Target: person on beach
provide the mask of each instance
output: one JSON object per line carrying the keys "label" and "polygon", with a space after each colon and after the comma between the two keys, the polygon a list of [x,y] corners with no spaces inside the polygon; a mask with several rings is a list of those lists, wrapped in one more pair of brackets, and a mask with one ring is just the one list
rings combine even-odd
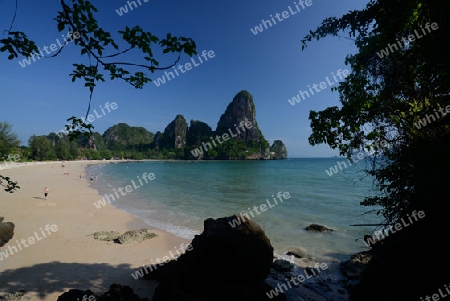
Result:
{"label": "person on beach", "polygon": [[44,195],[46,200],[47,200],[49,191],[49,189],[50,188],[46,187],[44,189]]}

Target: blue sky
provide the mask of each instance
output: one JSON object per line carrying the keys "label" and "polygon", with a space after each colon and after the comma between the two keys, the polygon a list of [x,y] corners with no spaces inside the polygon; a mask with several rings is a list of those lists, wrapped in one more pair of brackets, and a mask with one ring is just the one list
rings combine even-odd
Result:
{"label": "blue sky", "polygon": [[[336,74],[339,69],[352,71],[344,63],[345,56],[356,51],[351,41],[343,38],[331,37],[310,44],[306,50],[302,52],[300,41],[304,35],[319,25],[324,18],[342,15],[350,10],[363,8],[368,0],[348,0],[344,1],[312,0],[310,6],[301,7],[298,1],[284,0],[280,1],[260,0],[215,2],[202,0],[157,2],[140,0],[137,7],[121,16],[115,11],[128,4],[126,0],[93,1],[99,11],[97,17],[101,27],[113,34],[126,26],[138,25],[158,36],[163,37],[168,33],[190,37],[196,41],[198,51],[214,51],[215,56],[158,87],[153,83],[149,83],[142,89],[136,89],[122,81],[117,80],[99,84],[95,90],[91,109],[97,109],[99,117],[92,122],[94,130],[103,133],[108,127],[121,122],[134,126],[142,126],[152,132],[160,131],[180,113],[188,122],[192,119],[204,121],[215,129],[220,116],[237,93],[243,89],[253,94],[258,124],[269,144],[279,138],[285,143],[290,157],[325,157],[339,154],[327,146],[310,146],[307,139],[311,132],[308,116],[310,110],[322,110],[329,106],[339,105],[338,92],[332,92],[329,85],[292,106],[287,100],[312,86],[326,81],[326,76],[333,82],[332,73]],[[70,75],[73,63],[87,63],[86,57],[82,57],[75,45],[69,44],[57,58],[37,60],[23,69],[16,59],[9,61],[5,53],[0,53],[0,121],[6,121],[12,124],[23,145],[27,145],[30,135],[44,135],[62,130],[68,118],[74,115],[78,117],[85,115],[90,94],[81,82],[72,83]],[[66,36],[66,32],[58,32],[54,18],[59,7],[59,0],[48,0],[31,4],[20,1],[13,29],[26,32],[41,48],[63,40],[62,35]],[[8,29],[14,13],[14,1],[0,1],[0,30]],[[289,17],[255,35],[250,29],[261,24],[262,19],[269,20],[271,16],[288,10]],[[99,109],[107,102],[117,102],[117,109],[103,115]],[[155,51],[162,64],[174,58]],[[184,65],[192,60],[185,54],[179,62]],[[154,79],[163,76],[165,72],[156,72],[150,76]],[[126,59],[141,62],[136,54],[132,54]],[[296,14],[289,13],[289,5]]]}

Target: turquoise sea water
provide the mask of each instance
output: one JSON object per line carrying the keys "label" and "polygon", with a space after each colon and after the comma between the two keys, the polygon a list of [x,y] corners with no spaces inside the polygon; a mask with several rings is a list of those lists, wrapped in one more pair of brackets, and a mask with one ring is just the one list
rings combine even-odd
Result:
{"label": "turquoise sea water", "polygon": [[[365,176],[356,165],[330,176],[324,171],[343,159],[333,158],[315,158],[313,159],[292,159],[273,161],[154,161],[93,165],[88,167],[87,174],[98,175],[98,181],[91,184],[103,195],[107,194],[115,196],[115,201],[110,197],[112,205],[144,219],[147,224],[170,232],[182,237],[191,239],[203,230],[203,221],[208,218],[217,218],[239,213],[247,213],[255,207],[267,203],[267,198],[273,207],[259,214],[253,211],[253,220],[261,226],[269,238],[277,254],[282,254],[285,247],[298,246],[305,248],[310,256],[320,259],[344,259],[355,253],[368,249],[360,239],[374,227],[355,227],[350,224],[379,223],[382,217],[371,214],[363,214],[371,209],[359,206],[364,197],[375,193],[372,189],[372,181],[368,178],[353,184],[354,180]],[[329,233],[312,233],[303,229],[311,223],[324,225],[336,231]],[[288,192],[290,197],[275,205],[272,196],[280,192]],[[143,179],[143,173],[154,173],[155,179],[146,183]],[[125,190],[126,185],[132,185],[132,179],[136,188]]]}

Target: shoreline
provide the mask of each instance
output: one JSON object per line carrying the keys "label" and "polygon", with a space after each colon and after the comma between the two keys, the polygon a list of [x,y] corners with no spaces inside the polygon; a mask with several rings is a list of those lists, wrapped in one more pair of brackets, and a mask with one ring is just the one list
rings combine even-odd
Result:
{"label": "shoreline", "polygon": [[[115,202],[123,197],[117,197],[117,199],[111,201],[110,205],[116,208],[132,215],[150,227],[164,231],[181,238],[192,240],[195,234],[200,234],[202,231],[202,227],[190,227],[182,223],[173,223],[173,221],[163,225],[158,223],[162,221],[156,217],[156,220],[149,219],[147,222],[147,217],[142,216],[140,212],[135,210],[137,208],[130,207],[125,203]],[[350,256],[361,251],[362,250],[354,250],[354,252],[348,253],[337,253],[333,255],[328,255],[335,250],[331,249],[321,249],[319,253],[315,252],[308,255],[309,258],[313,258],[317,260],[333,263],[344,261],[350,258]],[[276,246],[274,244],[274,254],[276,258],[286,259],[300,267],[305,267],[305,265],[302,261],[285,254],[286,250],[292,247],[304,247],[304,245],[292,244],[286,244],[288,245]],[[100,194],[99,199],[107,193],[112,196],[115,193],[110,189],[115,188],[124,188],[128,184],[131,186],[130,182],[124,182],[120,184],[114,183],[114,179],[109,186],[110,187],[93,184],[93,186]],[[126,196],[138,200],[142,199],[142,195],[132,195],[138,190],[133,188],[133,191]],[[167,160],[135,160],[128,163],[147,162],[167,162]],[[186,160],[170,160],[168,161],[181,162],[189,162]],[[269,209],[275,206],[277,205],[269,205]],[[210,215],[203,218],[204,219],[214,216]],[[88,173],[95,174],[97,173],[94,171]],[[152,221],[158,221],[155,225]],[[134,178],[136,183],[139,181]],[[226,162],[231,160],[222,160]],[[145,210],[149,208],[140,208]],[[210,162],[214,160],[206,160]],[[116,163],[123,163],[121,162],[113,162]],[[222,216],[215,216],[215,218]],[[172,227],[167,228],[168,225]],[[189,232],[196,232],[193,234]]]}
{"label": "shoreline", "polygon": [[[131,275],[143,265],[166,255],[175,248],[191,241],[148,225],[141,219],[109,204],[98,210],[91,204],[101,198],[100,192],[90,185],[89,180],[86,176],[79,178],[80,173],[84,174],[88,165],[113,163],[112,161],[86,160],[72,161],[26,162],[13,164],[5,168],[0,168],[2,175],[11,177],[22,188],[11,194],[3,191],[0,215],[15,224],[14,236],[0,251],[5,256],[0,259],[0,292],[4,293],[25,290],[29,299],[53,300],[70,289],[89,289],[98,294],[108,291],[110,285],[114,283],[130,286],[137,295],[151,299],[157,283],[142,279],[135,280]],[[130,230],[136,230],[145,228],[157,234],[155,238],[127,244],[121,244],[95,240],[90,234],[99,231],[117,231],[121,233]],[[46,225],[54,225],[58,230],[45,237],[41,234],[41,228],[44,232]],[[26,246],[20,242],[29,240],[37,232],[40,239]],[[50,189],[48,200],[44,198],[43,189],[47,185]],[[115,160],[114,163],[127,162],[127,160]],[[66,168],[70,175],[63,174]],[[7,251],[11,252],[5,257]]]}
{"label": "shoreline", "polygon": [[[81,160],[74,161],[27,162],[8,169],[3,169],[0,174],[11,177],[12,181],[19,181],[20,190],[12,194],[4,192],[6,199],[2,204],[0,215],[5,217],[5,222],[10,221],[16,224],[15,234],[12,240],[0,249],[0,254],[10,247],[16,247],[18,251],[7,258],[0,259],[0,297],[7,292],[28,291],[23,300],[55,300],[70,289],[92,290],[95,294],[102,294],[108,290],[111,284],[129,285],[137,295],[151,299],[158,282],[143,279],[138,272],[144,264],[156,262],[158,258],[169,257],[177,249],[182,249],[182,244],[188,245],[192,240],[180,237],[166,230],[149,225],[144,219],[110,203],[99,209],[92,204],[102,198],[102,188],[90,181],[88,168],[113,163],[137,162],[125,160]],[[345,280],[340,275],[338,262],[311,258],[298,258],[274,252],[274,259],[285,259],[295,268],[290,273],[300,275],[317,263],[328,263],[328,269],[304,283],[316,287],[316,295],[331,296],[320,288],[324,283],[334,293],[341,288],[340,281]],[[123,245],[111,242],[98,241],[88,234],[100,231],[117,231],[122,233],[128,230],[137,230],[145,227],[159,236],[148,240]],[[39,234],[40,240],[20,250],[16,242],[31,237],[35,233]],[[302,286],[287,292],[292,296],[313,294],[310,290]],[[279,279],[283,273],[268,275],[267,281],[275,286],[281,283]],[[59,229],[43,238],[41,232],[46,230],[46,225],[54,225]],[[48,184],[50,191],[48,200],[44,200],[43,187]],[[339,301],[346,300],[346,296],[342,295]],[[64,175],[65,170],[69,171],[71,175]],[[144,160],[148,161],[167,161],[165,160]],[[323,300],[319,297],[312,300]]]}

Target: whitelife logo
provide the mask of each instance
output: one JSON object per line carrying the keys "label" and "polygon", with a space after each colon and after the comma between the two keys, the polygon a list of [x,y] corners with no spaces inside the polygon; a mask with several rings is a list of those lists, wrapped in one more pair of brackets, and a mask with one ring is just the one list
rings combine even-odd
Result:
{"label": "whitelife logo", "polygon": [[143,265],[140,269],[139,269],[130,275],[136,280],[153,271],[157,269],[159,267],[157,266],[162,266],[167,263],[173,260],[177,261],[179,257],[185,252],[193,250],[193,246],[189,243],[186,247],[184,243],[182,243],[179,248],[177,247],[173,248],[175,249],[177,254],[173,254],[172,251],[168,251],[170,256],[165,256],[162,258],[156,258],[156,264],[153,259],[152,261],[151,259],[152,264]]}
{"label": "whitelife logo", "polygon": [[58,227],[54,224],[50,226],[50,225],[47,224],[44,229],[40,228],[39,228],[42,235],[42,237],[36,232],[34,232],[34,235],[29,237],[28,238],[27,240],[23,239],[19,242],[20,241],[16,240],[17,245],[15,246],[8,246],[5,251],[0,251],[0,261],[4,260],[3,259],[3,258],[7,258],[22,250],[22,245],[25,249],[26,248],[35,243],[38,241],[42,240],[43,238],[47,237],[46,233],[43,231],[45,230],[49,236],[53,233],[58,231]]}
{"label": "whitelife logo", "polygon": [[[105,108],[109,114],[111,110],[115,110],[118,108],[118,104],[115,102],[109,103],[111,102],[107,102],[104,104],[104,108],[100,104],[99,107],[103,115],[99,115],[96,109],[92,110],[95,115],[95,117],[93,114],[89,114],[86,119],[84,116],[80,117],[81,121],[88,124],[94,122],[95,120],[100,118],[106,115]],[[56,133],[61,138],[70,133],[72,130],[68,131],[63,129]],[[70,123],[67,123],[68,126],[70,126]]]}
{"label": "whitelife logo", "polygon": [[[450,105],[447,105],[445,108],[445,113],[442,107],[439,108],[439,112],[443,115],[439,116],[439,115],[435,108],[434,111],[435,116],[432,114],[427,114],[426,117],[427,118],[419,119],[417,123],[414,123],[414,126],[418,129],[427,126],[427,120],[429,124],[430,123],[435,121],[446,116],[449,112],[450,114]],[[436,119],[435,117],[436,115]]]}
{"label": "whitelife logo", "polygon": [[[116,9],[116,13],[120,16],[122,16],[127,13],[128,13],[128,9],[129,7],[131,12],[135,7],[136,8],[138,8],[138,6],[137,4],[138,2],[140,7],[141,6],[142,6],[141,0],[140,0],[136,0],[137,1],[131,1],[127,1],[127,5],[123,5],[125,6],[118,8],[120,9]],[[142,0],[145,4],[146,3],[150,0]],[[133,7],[134,4],[134,8]]]}
{"label": "whitelife logo", "polygon": [[[425,217],[425,213],[424,211],[420,211],[418,212],[414,211],[410,214],[412,215],[407,214],[408,219],[410,223],[405,222],[404,218],[401,218],[401,222],[397,223],[393,226],[389,226],[389,227],[384,229],[384,230],[375,231],[372,235],[364,239],[364,244],[369,247],[377,242],[382,240],[389,236],[389,232],[394,233],[403,229],[403,228],[408,226],[412,224],[413,222]],[[411,217],[411,216],[415,219],[413,221]],[[395,228],[395,232],[394,230],[393,228]]]}
{"label": "whitelife logo", "polygon": [[[253,209],[249,208],[248,209],[248,213],[242,213],[238,214],[236,218],[229,222],[229,225],[233,228],[237,227],[238,226],[247,219],[250,220],[250,218],[249,213],[254,219],[255,215],[254,216],[253,211],[258,215],[266,211],[271,208],[275,207],[278,203],[278,202],[274,195],[272,195],[272,199],[274,200],[274,204],[271,204],[268,198],[266,200],[268,207],[264,203],[259,205],[260,206],[254,206]],[[283,203],[283,199],[286,200],[290,198],[291,197],[289,192],[283,192],[279,191],[277,194],[277,197],[280,202]],[[258,211],[259,208],[262,211]]]}
{"label": "whitelife logo", "polygon": [[[64,42],[62,45],[58,37],[55,42],[59,45],[53,44],[49,45],[51,46],[46,46],[42,47],[48,56],[49,55],[53,52],[59,51],[60,49],[70,42],[71,42],[75,39],[76,39],[80,38],[80,34],[77,31],[73,33],[69,31],[66,38],[63,34],[62,36],[64,40]],[[33,53],[25,59],[22,59],[24,60],[18,62],[21,67],[24,68],[31,64],[31,63],[36,61],[36,57],[39,60],[45,56],[41,49],[41,48],[38,47],[38,53]],[[49,53],[48,48],[50,48],[50,52]]]}
{"label": "whitelife logo", "polygon": [[[210,137],[212,143],[206,142],[202,142],[202,145],[198,148],[196,148],[190,152],[195,157],[201,156],[204,152],[207,153],[209,149],[213,149],[211,143],[217,148],[217,144],[213,141],[215,140],[220,144],[221,144],[230,139],[229,135],[225,133],[220,136],[216,135],[216,137],[214,138]],[[245,128],[250,129],[254,126],[253,125],[250,121],[240,121],[239,126],[242,130],[244,133],[245,129]],[[241,133],[236,125],[237,124],[234,124],[237,134],[233,134],[232,130],[228,128],[228,132],[230,133],[231,137],[236,137],[236,136],[241,134]],[[220,138],[224,139],[221,142]]]}
{"label": "whitelife logo", "polygon": [[[142,180],[138,175],[137,178],[138,180],[141,185],[136,185],[135,180],[131,180],[132,185],[128,185],[124,187],[119,187],[116,192],[116,188],[113,189],[114,193],[118,200],[121,196],[125,196],[127,193],[131,193],[134,190],[139,188],[144,185],[142,181],[143,180],[144,180],[146,184],[150,182],[148,181],[152,181],[156,178],[154,174],[155,173],[144,173],[142,176]],[[106,203],[111,203],[111,202],[116,200],[116,199],[113,194],[105,194],[103,198],[92,204],[98,209],[103,208],[101,207],[106,206]],[[123,191],[125,188],[125,192]],[[120,196],[119,193],[118,192],[120,192]]]}
{"label": "whitelife logo", "polygon": [[201,57],[207,62],[209,57],[211,59],[215,57],[215,54],[213,50],[208,50],[210,51],[203,50],[202,54],[198,56],[197,57],[197,58],[200,63],[196,63],[196,61],[192,56],[191,60],[192,64],[188,62],[183,65],[179,64],[175,67],[176,66],[172,67],[174,72],[175,72],[176,76],[175,76],[173,72],[169,71],[165,71],[163,76],[158,78],[152,82],[158,87],[162,86],[161,85],[166,83],[166,78],[168,82],[174,79],[180,75],[180,73],[178,73],[177,69],[183,74],[192,69],[192,65],[195,67],[199,66],[204,63]]}
{"label": "whitelife logo", "polygon": [[[289,11],[283,11],[281,14],[277,12],[273,18],[273,14],[269,15],[270,19],[271,20],[266,20],[262,19],[260,24],[249,30],[255,35],[264,31],[264,29],[267,29],[277,24],[275,18],[280,22],[298,13],[302,10],[304,10],[308,7],[312,5],[312,0],[308,0],[304,1],[303,0],[299,0],[298,3],[294,1],[295,10],[294,8],[293,10],[291,6],[288,6]],[[301,6],[301,10],[299,6],[299,4]]]}
{"label": "whitelife logo", "polygon": [[[414,34],[410,34],[407,38],[403,37],[400,42],[397,38],[396,40],[397,42],[393,44],[388,44],[388,46],[384,49],[383,49],[379,52],[377,52],[377,54],[381,59],[388,56],[395,51],[397,51],[400,49],[408,47],[410,42],[413,42],[417,39],[415,38],[419,39],[427,35],[427,32],[423,29],[425,28],[421,27],[422,33],[425,35],[421,36],[417,31],[418,30],[414,30]],[[430,26],[432,30],[436,30],[439,28],[437,23],[435,22],[431,24],[428,21],[425,26],[426,30],[427,28],[428,33],[431,33]],[[402,44],[403,41],[403,46]]]}
{"label": "whitelife logo", "polygon": [[301,100],[305,100],[308,96],[308,98],[313,95],[314,95],[314,91],[318,93],[319,92],[339,82],[339,80],[335,77],[338,76],[342,82],[348,75],[350,70],[344,69],[342,72],[340,68],[339,70],[336,71],[336,76],[333,72],[331,73],[334,80],[334,82],[330,81],[329,77],[327,76],[325,77],[326,81],[327,82],[323,81],[318,84],[314,83],[312,86],[308,85],[308,89],[311,94],[310,94],[306,91],[299,90],[299,94],[290,99],[288,99],[288,102],[293,106],[297,103],[301,103]]}

